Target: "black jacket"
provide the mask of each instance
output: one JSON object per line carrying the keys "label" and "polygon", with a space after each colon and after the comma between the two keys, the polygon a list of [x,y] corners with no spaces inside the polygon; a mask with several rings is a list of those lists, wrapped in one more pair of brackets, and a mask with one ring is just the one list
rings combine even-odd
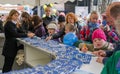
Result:
{"label": "black jacket", "polygon": [[1,19],[0,21],[0,33],[4,32],[3,27],[3,23]]}
{"label": "black jacket", "polygon": [[14,22],[9,21],[7,22],[6,23],[4,27],[5,39],[5,40],[3,48],[2,55],[11,57],[15,57],[17,53],[18,49],[17,46],[17,42],[16,38],[21,37],[27,37],[27,34],[23,33],[18,33],[17,29],[16,24],[12,23]]}
{"label": "black jacket", "polygon": [[62,41],[64,34],[65,36],[65,27],[58,32],[52,35],[52,39],[56,39],[61,38]]}
{"label": "black jacket", "polygon": [[[59,38],[63,39],[63,37],[65,34],[65,27],[58,32],[59,33],[53,34],[52,39],[56,39]],[[79,22],[77,22],[73,25],[76,27],[76,34],[80,31],[81,27],[79,24]]]}
{"label": "black jacket", "polygon": [[45,16],[47,17],[42,18],[43,22],[43,25],[45,29],[46,33],[48,33],[48,31],[46,27],[50,22],[55,21],[56,21],[56,16],[52,15],[50,16],[52,17]]}
{"label": "black jacket", "polygon": [[117,42],[114,50],[111,51],[107,50],[106,52],[106,56],[103,60],[103,64],[105,64],[108,58],[108,57],[112,56],[112,54],[120,50],[120,42]]}

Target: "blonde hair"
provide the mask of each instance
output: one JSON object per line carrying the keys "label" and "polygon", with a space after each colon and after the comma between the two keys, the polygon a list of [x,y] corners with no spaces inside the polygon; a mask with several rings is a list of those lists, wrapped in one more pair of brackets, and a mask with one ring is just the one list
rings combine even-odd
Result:
{"label": "blonde hair", "polygon": [[68,31],[75,31],[76,30],[75,26],[69,23],[64,26],[66,27],[70,30]]}
{"label": "blonde hair", "polygon": [[89,21],[91,21],[91,19],[93,16],[93,14],[97,15],[97,17],[99,17],[97,12],[96,11],[92,11],[89,18]]}
{"label": "blonde hair", "polygon": [[51,12],[51,7],[46,7],[44,11],[46,12],[50,10]]}

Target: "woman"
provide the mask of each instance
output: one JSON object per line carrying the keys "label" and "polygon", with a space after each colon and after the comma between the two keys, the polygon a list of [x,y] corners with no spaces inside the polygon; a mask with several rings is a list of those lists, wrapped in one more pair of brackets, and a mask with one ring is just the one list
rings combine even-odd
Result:
{"label": "woman", "polygon": [[80,25],[80,21],[79,23],[77,16],[73,13],[71,12],[67,14],[66,17],[66,23],[68,23],[74,25],[74,26],[76,29],[76,34],[80,40],[80,36],[79,31],[81,30],[82,26]]}
{"label": "woman", "polygon": [[35,35],[32,33],[24,34],[26,33],[18,33],[16,23],[17,25],[17,21],[19,16],[19,12],[13,9],[13,10],[10,11],[9,15],[6,20],[6,22],[4,28],[5,36],[5,40],[3,48],[2,55],[5,57],[4,62],[3,68],[2,71],[3,73],[11,71],[14,60],[18,50],[17,46],[17,42],[16,38],[21,37],[28,37],[26,36],[32,37]]}

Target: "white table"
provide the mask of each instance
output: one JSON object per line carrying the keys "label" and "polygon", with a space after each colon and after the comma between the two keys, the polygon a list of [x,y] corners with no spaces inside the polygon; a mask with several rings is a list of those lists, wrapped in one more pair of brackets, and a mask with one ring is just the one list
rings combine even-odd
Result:
{"label": "white table", "polygon": [[46,50],[39,47],[32,46],[32,45],[27,42],[24,41],[18,38],[16,39],[20,41],[19,42],[23,44],[24,46],[25,60],[26,63],[32,67],[36,67],[38,65],[42,65],[43,66],[47,64],[52,60],[56,57],[55,56],[52,52],[46,51]]}
{"label": "white table", "polygon": [[81,68],[79,69],[82,70],[95,74],[100,74],[100,72],[101,72],[104,65],[100,63],[96,62],[97,57],[93,57],[90,63],[91,64],[83,64]]}

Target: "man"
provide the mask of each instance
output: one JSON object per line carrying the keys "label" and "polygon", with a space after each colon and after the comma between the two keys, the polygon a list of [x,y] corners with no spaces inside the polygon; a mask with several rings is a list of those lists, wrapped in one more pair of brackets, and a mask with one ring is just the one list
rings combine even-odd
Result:
{"label": "man", "polygon": [[[101,73],[102,74],[118,74],[117,70],[116,69],[116,65],[120,57],[120,42],[119,40],[116,44],[116,48],[112,51],[106,51],[100,50],[94,53],[99,56],[101,56],[96,60],[101,63],[103,62],[105,65]],[[115,2],[113,3],[109,6],[108,11],[109,15],[113,18],[115,25],[116,30],[119,36],[120,34],[120,2]],[[105,57],[110,57],[108,58],[103,58]]]}

